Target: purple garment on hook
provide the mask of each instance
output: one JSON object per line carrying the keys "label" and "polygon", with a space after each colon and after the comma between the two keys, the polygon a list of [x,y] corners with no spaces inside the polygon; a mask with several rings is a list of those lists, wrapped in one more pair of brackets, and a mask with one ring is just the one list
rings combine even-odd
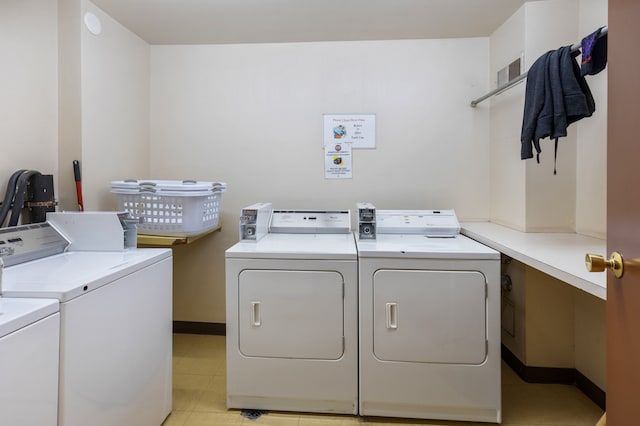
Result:
{"label": "purple garment on hook", "polygon": [[581,68],[581,75],[594,75],[600,72],[606,67],[607,59],[607,34],[601,35],[601,31],[605,27],[601,27],[591,34],[582,39],[581,46],[582,55]]}

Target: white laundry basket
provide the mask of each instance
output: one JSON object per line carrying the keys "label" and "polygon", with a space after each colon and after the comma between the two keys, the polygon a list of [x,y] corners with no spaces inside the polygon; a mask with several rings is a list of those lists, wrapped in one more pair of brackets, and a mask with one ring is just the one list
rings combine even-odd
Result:
{"label": "white laundry basket", "polygon": [[111,190],[118,198],[118,210],[128,212],[136,219],[141,219],[142,223],[138,224],[138,232],[143,234],[167,236],[193,236],[207,231],[214,228],[218,225],[222,192],[226,192],[226,184],[218,182],[201,182],[190,180],[179,181],[175,180],[149,180],[145,181],[131,180],[111,182]]}

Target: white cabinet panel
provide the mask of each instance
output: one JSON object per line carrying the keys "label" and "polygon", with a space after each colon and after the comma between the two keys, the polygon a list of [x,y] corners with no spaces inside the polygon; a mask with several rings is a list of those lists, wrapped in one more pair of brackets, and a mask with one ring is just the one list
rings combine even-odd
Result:
{"label": "white cabinet panel", "polygon": [[60,315],[57,313],[0,338],[0,424],[15,426],[55,426],[58,422],[58,375]]}

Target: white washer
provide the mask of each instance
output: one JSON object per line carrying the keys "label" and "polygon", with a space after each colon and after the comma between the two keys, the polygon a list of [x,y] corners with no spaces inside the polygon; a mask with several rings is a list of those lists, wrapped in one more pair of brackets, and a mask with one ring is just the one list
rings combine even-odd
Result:
{"label": "white washer", "polygon": [[[501,422],[500,317],[499,253],[458,233],[459,227],[453,211],[413,211],[377,210],[375,224],[376,236],[364,235],[357,240],[359,263],[360,415],[494,422]],[[440,238],[427,237],[431,228]]]}
{"label": "white washer", "polygon": [[[3,279],[3,297],[56,299],[60,304],[60,332],[58,426],[109,426],[118,425],[159,426],[171,412],[172,356],[172,262],[171,251],[167,249],[130,249],[106,252],[93,251],[52,254],[38,253],[36,259],[30,254],[30,248],[58,246],[62,236],[46,224],[14,228],[15,235],[4,238],[16,249],[15,257],[26,257],[29,261],[5,268]],[[6,264],[13,256],[4,256]]]}
{"label": "white washer", "polygon": [[16,426],[56,426],[58,409],[58,359],[60,319],[58,301],[46,299],[26,299],[0,298],[0,424]]}
{"label": "white washer", "polygon": [[350,230],[350,211],[273,211],[268,234],[257,241],[241,241],[226,251],[227,379],[227,407],[234,408],[357,414],[357,256],[354,237]]}

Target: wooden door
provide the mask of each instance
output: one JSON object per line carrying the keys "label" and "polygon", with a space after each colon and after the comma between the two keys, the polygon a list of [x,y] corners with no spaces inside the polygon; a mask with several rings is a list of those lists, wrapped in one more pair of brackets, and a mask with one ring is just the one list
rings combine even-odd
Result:
{"label": "wooden door", "polygon": [[640,0],[609,0],[608,128],[607,179],[607,252],[618,251],[623,255],[625,270],[622,279],[616,279],[612,273],[608,273],[607,286],[607,424],[615,426],[636,425],[640,423],[640,265],[640,124],[640,57],[637,52],[640,39]]}

